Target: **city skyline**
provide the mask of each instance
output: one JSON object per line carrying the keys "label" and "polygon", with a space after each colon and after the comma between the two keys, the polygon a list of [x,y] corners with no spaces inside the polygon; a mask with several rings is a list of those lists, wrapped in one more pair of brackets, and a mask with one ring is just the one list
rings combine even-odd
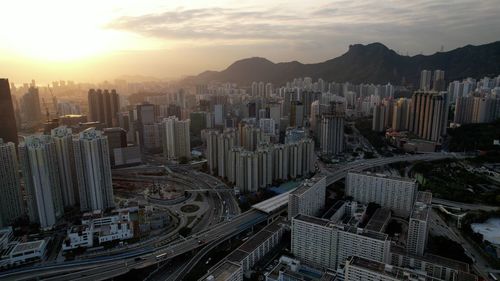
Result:
{"label": "city skyline", "polygon": [[[442,49],[446,51],[472,43],[476,45],[495,41],[500,33],[500,19],[495,16],[500,11],[493,1],[471,1],[467,0],[450,3],[443,1],[419,1],[408,3],[385,2],[381,5],[371,1],[318,1],[308,4],[297,2],[281,2],[270,4],[261,0],[250,5],[227,1],[168,3],[153,1],[139,4],[132,1],[125,2],[98,2],[66,3],[62,1],[19,1],[6,3],[5,10],[9,11],[0,21],[1,26],[9,26],[16,22],[16,28],[8,29],[0,42],[0,61],[10,73],[0,72],[0,76],[8,76],[12,82],[28,81],[33,78],[42,81],[51,81],[57,78],[94,82],[123,75],[145,75],[165,79],[197,74],[205,70],[220,70],[236,60],[253,56],[265,57],[275,62],[298,60],[304,63],[320,62],[341,55],[350,44],[380,42],[404,55],[432,54]],[[22,17],[31,19],[23,24]],[[31,10],[23,9],[27,4]]]}

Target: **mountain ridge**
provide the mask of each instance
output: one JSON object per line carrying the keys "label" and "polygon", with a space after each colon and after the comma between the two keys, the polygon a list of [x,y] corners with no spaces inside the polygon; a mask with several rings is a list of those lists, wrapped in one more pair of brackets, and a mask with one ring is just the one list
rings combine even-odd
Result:
{"label": "mountain ridge", "polygon": [[401,55],[379,42],[367,44],[354,44],[350,45],[347,52],[337,57],[322,62],[305,64],[297,61],[275,63],[263,57],[251,57],[235,61],[225,69],[221,71],[205,71],[197,75],[185,78],[196,83],[206,83],[211,81],[230,82],[247,85],[254,81],[272,82],[277,85],[282,85],[286,82],[298,77],[310,77],[314,79],[322,78],[327,81],[384,84],[388,82],[399,85],[404,80],[417,85],[421,69],[441,69],[446,71],[445,79],[449,81],[470,77],[480,77],[500,74],[500,41],[480,45],[468,45],[444,52],[439,52],[429,55],[421,55],[407,56]]}

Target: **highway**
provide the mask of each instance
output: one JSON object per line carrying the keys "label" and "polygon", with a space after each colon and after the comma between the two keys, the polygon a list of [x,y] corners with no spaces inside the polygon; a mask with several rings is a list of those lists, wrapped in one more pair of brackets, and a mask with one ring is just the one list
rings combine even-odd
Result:
{"label": "highway", "polygon": [[[43,264],[25,268],[19,268],[0,273],[0,280],[27,280],[35,278],[39,280],[45,280],[49,277],[53,280],[103,280],[115,277],[134,268],[142,268],[186,253],[217,240],[227,239],[226,233],[236,234],[267,219],[268,214],[252,209],[244,213],[236,216],[231,220],[212,225],[209,229],[189,237],[182,241],[177,240],[165,246],[153,247],[148,247],[144,249],[112,256],[101,257],[88,260],[48,264]],[[357,171],[403,161],[430,161],[453,157],[456,157],[451,154],[432,153],[434,154],[409,155],[387,158],[381,158],[358,161],[334,168],[328,168],[323,171],[327,176],[327,185],[331,184],[345,177],[348,171]],[[115,269],[106,271],[102,269],[109,266]]]}

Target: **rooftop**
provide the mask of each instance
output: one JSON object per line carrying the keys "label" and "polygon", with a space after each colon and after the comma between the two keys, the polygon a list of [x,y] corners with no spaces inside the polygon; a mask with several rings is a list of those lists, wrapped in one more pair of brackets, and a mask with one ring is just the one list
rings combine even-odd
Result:
{"label": "rooftop", "polygon": [[221,281],[228,280],[231,275],[232,275],[239,270],[240,270],[240,266],[239,265],[229,261],[224,261],[224,262],[217,266],[213,271],[209,272],[208,277],[212,277],[215,279],[210,279],[216,281]]}
{"label": "rooftop", "polygon": [[251,207],[253,208],[266,213],[271,213],[287,205],[289,200],[289,194],[295,189],[293,189],[289,191],[278,195],[254,205]]}
{"label": "rooftop", "polygon": [[330,224],[331,222],[328,220],[315,217],[311,216],[303,215],[304,214],[299,214],[293,219],[295,220],[299,220],[310,223],[315,224],[322,226],[326,226]]}
{"label": "rooftop", "polygon": [[238,262],[242,260],[247,256],[254,251],[265,241],[277,232],[281,228],[280,224],[284,223],[284,219],[277,219],[277,220],[270,224],[253,236],[247,241],[244,243],[237,249],[230,254],[227,258],[229,261]]}
{"label": "rooftop", "polygon": [[41,250],[45,245],[45,240],[39,240],[35,241],[22,243],[17,244],[12,250],[11,255],[14,255],[18,253],[22,253],[28,251],[34,251]]}
{"label": "rooftop", "polygon": [[354,174],[363,175],[380,178],[389,179],[393,180],[404,181],[412,183],[416,183],[416,179],[401,177],[377,173],[373,173],[366,171],[358,172],[350,171],[352,172],[348,172],[348,174]]}
{"label": "rooftop", "polygon": [[295,190],[291,192],[292,195],[296,195],[299,196],[303,194],[316,184],[320,182],[322,180],[326,178],[326,176],[316,176],[312,178],[304,180]]}
{"label": "rooftop", "polygon": [[386,208],[378,208],[371,218],[367,225],[366,224],[365,229],[373,231],[380,232],[382,231],[385,225],[391,217],[391,213],[390,209]]}

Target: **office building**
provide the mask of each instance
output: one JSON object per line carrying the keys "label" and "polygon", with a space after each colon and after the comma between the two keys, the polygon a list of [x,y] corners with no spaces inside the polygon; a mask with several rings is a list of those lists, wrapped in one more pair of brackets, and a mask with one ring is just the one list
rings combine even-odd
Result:
{"label": "office building", "polygon": [[326,189],[326,177],[322,176],[316,176],[311,179],[307,179],[296,189],[289,194],[288,213],[289,220],[290,219],[300,214],[312,216],[316,216],[320,210],[324,208],[325,203]]}
{"label": "office building", "polygon": [[51,133],[56,149],[58,162],[57,160],[59,171],[59,175],[61,186],[61,191],[64,207],[70,207],[75,206],[79,201],[78,185],[76,175],[76,171],[73,148],[73,141],[72,130],[65,126],[61,126],[52,130]]}
{"label": "office building", "polygon": [[24,142],[19,145],[19,149],[20,159],[27,197],[28,213],[31,221],[39,223],[41,228],[49,228],[53,227],[64,212],[63,201],[61,193],[61,189],[60,174],[58,162],[56,146],[52,137],[44,135],[26,137]]}
{"label": "office building", "polygon": [[76,168],[80,202],[80,207],[82,211],[97,210],[103,210],[114,207],[114,202],[113,189],[111,175],[111,169],[109,153],[109,149],[107,137],[103,135],[101,131],[96,130],[93,128],[89,128],[78,135],[73,141]]}
{"label": "office building", "polygon": [[410,254],[422,256],[423,255],[427,242],[428,237],[429,221],[429,216],[432,200],[432,194],[428,192],[418,192],[416,200],[414,204],[412,212],[410,218],[408,228],[407,250]]}
{"label": "office building", "polygon": [[23,203],[19,178],[19,168],[16,153],[16,148],[13,142],[5,143],[0,137],[0,194],[1,192],[0,201],[0,227],[8,225],[16,218],[23,214]]}
{"label": "office building", "polygon": [[[5,143],[12,142],[17,145],[18,144],[18,140],[16,122],[16,118],[8,79],[0,79],[0,124],[2,124],[2,128],[0,131],[0,136],[4,141]],[[21,120],[17,120],[18,122]]]}
{"label": "office building", "polygon": [[346,196],[351,196],[355,200],[366,204],[372,202],[376,203],[383,207],[389,208],[398,216],[407,217],[410,215],[418,188],[416,180],[404,178],[394,177],[378,174],[374,174],[367,172],[348,172],[346,179]]}

